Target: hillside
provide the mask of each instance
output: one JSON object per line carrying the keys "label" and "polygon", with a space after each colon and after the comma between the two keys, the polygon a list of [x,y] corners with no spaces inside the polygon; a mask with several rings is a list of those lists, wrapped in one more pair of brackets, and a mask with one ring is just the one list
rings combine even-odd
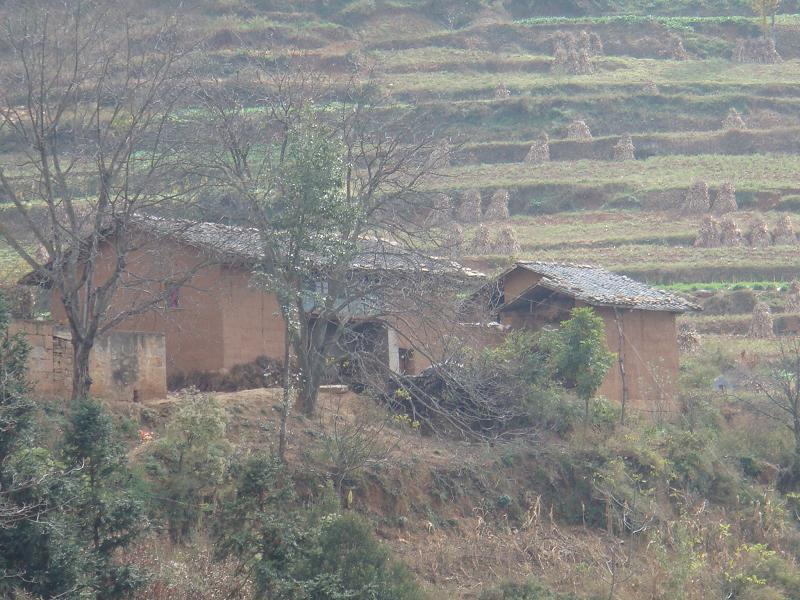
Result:
{"label": "hillside", "polygon": [[[753,408],[756,393],[750,382],[721,391],[713,389],[752,368],[773,366],[800,330],[800,297],[792,285],[800,275],[800,67],[800,0],[783,0],[772,24],[754,13],[751,0],[197,0],[139,0],[154,21],[169,16],[199,52],[191,77],[239,90],[255,89],[253,64],[278,65],[289,54],[311,72],[323,74],[331,90],[319,112],[337,110],[354,77],[384,102],[380,109],[387,123],[399,115],[420,116],[447,148],[447,164],[424,182],[424,192],[446,202],[447,218],[434,224],[450,242],[435,250],[491,275],[518,259],[595,264],[691,298],[705,310],[679,317],[680,330],[696,333],[697,347],[682,348],[680,392],[675,399],[622,423],[617,407],[599,400],[585,419],[572,390],[544,388],[516,399],[542,418],[528,435],[510,439],[470,440],[426,430],[413,416],[392,413],[381,398],[325,392],[317,418],[291,413],[288,470],[274,486],[291,484],[293,493],[274,501],[316,518],[326,510],[364,516],[379,540],[408,567],[426,597],[483,600],[693,600],[722,597],[738,600],[791,600],[800,598],[800,465],[792,429]],[[152,526],[130,549],[130,556],[152,574],[136,598],[203,600],[259,597],[252,590],[256,567],[214,553],[246,461],[273,446],[279,423],[280,389],[214,393],[213,414],[189,415],[203,430],[194,468],[209,480],[196,485],[189,467],[164,472],[163,450],[184,432],[174,416],[204,394],[175,394],[158,402],[108,404]],[[46,404],[37,412],[43,446],[59,439],[69,413],[62,405]],[[0,237],[0,286],[14,282],[29,268]],[[761,300],[771,309],[775,337],[748,338],[754,309]],[[20,150],[0,127],[0,166],[13,174]],[[0,220],[18,233],[27,227],[0,195]],[[478,191],[484,214],[464,216],[461,205]],[[780,371],[796,404],[800,372]],[[506,190],[508,218],[485,213]],[[295,591],[294,599],[335,600],[346,597]],[[202,198],[191,217],[221,209]],[[170,528],[177,513],[190,524],[178,535]],[[517,246],[495,242],[509,226]],[[252,112],[263,110],[263,98],[253,98]],[[267,552],[252,546],[254,562]],[[290,542],[301,547],[308,530]],[[510,349],[505,361],[523,360]]]}

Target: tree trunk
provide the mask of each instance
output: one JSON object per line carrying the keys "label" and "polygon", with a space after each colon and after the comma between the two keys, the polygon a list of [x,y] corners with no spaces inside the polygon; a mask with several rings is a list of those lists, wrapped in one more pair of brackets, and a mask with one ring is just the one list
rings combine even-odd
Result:
{"label": "tree trunk", "polygon": [[280,420],[279,441],[278,456],[281,462],[286,463],[285,455],[287,444],[287,423],[291,406],[292,395],[291,364],[291,343],[288,330],[285,332],[284,351],[283,378],[282,384],[283,386],[283,396]]}
{"label": "tree trunk", "polygon": [[87,341],[78,339],[73,331],[72,337],[73,357],[72,392],[71,401],[88,397],[92,381],[89,371],[90,354],[93,344]]}
{"label": "tree trunk", "polygon": [[303,412],[307,415],[313,415],[316,408],[321,377],[321,370],[311,361],[307,361],[313,364],[307,364],[304,368],[301,385],[300,394],[300,402]]}

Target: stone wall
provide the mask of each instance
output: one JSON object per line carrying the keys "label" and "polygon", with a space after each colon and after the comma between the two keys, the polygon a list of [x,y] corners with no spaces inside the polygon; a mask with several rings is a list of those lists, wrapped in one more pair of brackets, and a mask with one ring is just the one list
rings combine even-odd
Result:
{"label": "stone wall", "polygon": [[[119,401],[158,399],[166,397],[165,335],[158,333],[126,332],[120,331],[101,336],[97,341],[90,357],[90,374],[93,380],[91,392],[94,397]],[[24,333],[31,347],[29,363],[30,379],[34,386],[34,393],[40,397],[65,398],[70,396],[72,383],[72,359],[71,334],[67,328],[52,322],[13,320],[10,327],[10,333]]]}

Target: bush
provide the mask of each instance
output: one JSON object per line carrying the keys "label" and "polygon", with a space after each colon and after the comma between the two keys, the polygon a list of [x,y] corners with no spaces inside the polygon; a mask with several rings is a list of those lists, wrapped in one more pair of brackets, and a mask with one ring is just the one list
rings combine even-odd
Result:
{"label": "bush", "polygon": [[515,582],[507,582],[493,589],[483,592],[480,597],[480,600],[560,600],[568,600],[564,597],[560,597],[554,592],[533,578],[521,583]]}

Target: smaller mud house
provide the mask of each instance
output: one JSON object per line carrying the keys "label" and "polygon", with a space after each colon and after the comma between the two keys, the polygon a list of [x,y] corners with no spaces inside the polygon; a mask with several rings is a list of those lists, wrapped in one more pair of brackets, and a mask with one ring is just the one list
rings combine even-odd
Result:
{"label": "smaller mud house", "polygon": [[[114,331],[162,334],[165,340],[166,377],[195,372],[220,373],[264,356],[281,362],[284,350],[284,326],[275,294],[253,285],[253,269],[262,256],[258,232],[252,229],[215,223],[139,217],[127,234],[135,237],[135,243],[126,242],[126,247],[136,248],[125,257],[124,280],[113,299],[110,314],[118,314],[163,290],[164,280],[178,280],[181,274],[191,273],[191,277],[170,293],[166,301],[145,311],[134,311]],[[355,277],[381,277],[385,283],[379,291],[385,298],[365,297],[348,299],[348,320],[369,334],[372,354],[380,355],[381,362],[393,371],[414,374],[438,359],[437,349],[443,333],[410,297],[405,282],[415,281],[433,297],[452,284],[458,285],[466,279],[478,281],[485,276],[449,260],[432,257],[408,250],[393,242],[376,238],[363,238],[350,268]],[[111,234],[102,241],[97,262],[97,278],[100,282],[117,263],[116,234]],[[52,294],[52,315],[55,323],[66,324],[66,317],[57,295]],[[309,303],[327,283],[322,280],[309,282]],[[24,278],[23,283],[34,284],[42,280],[34,273]]]}
{"label": "smaller mud house", "polygon": [[482,288],[478,296],[482,302],[488,302],[491,317],[512,330],[523,328],[537,330],[547,326],[555,326],[569,318],[572,308],[591,306],[604,321],[607,345],[618,357],[616,364],[609,372],[598,393],[610,399],[626,403],[626,407],[647,411],[654,410],[673,398],[679,367],[676,315],[700,308],[677,296],[595,266],[538,262],[518,262]]}

